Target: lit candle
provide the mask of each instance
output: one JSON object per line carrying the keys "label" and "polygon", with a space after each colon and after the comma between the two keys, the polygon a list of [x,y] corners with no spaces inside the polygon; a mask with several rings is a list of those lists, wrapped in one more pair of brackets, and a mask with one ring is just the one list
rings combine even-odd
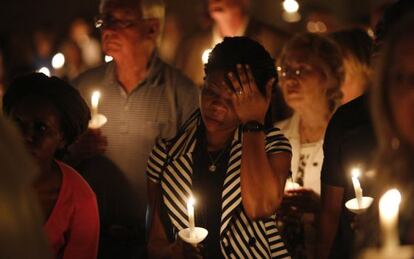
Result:
{"label": "lit candle", "polygon": [[62,53],[58,53],[54,55],[52,59],[52,67],[55,69],[59,69],[63,67],[65,63],[65,57]]}
{"label": "lit candle", "polygon": [[45,67],[41,67],[37,72],[42,73],[47,76],[49,77],[51,76],[51,72],[50,72],[49,68]]}
{"label": "lit candle", "polygon": [[360,175],[361,174],[359,169],[358,168],[354,168],[352,171],[352,181],[355,193],[356,199],[357,199],[358,207],[361,208],[362,206],[362,202],[363,192],[359,181],[358,178]]}
{"label": "lit candle", "polygon": [[381,228],[383,236],[383,248],[387,251],[391,251],[399,245],[398,226],[398,221],[399,205],[401,201],[401,196],[400,192],[396,189],[391,189],[386,192],[380,199],[379,203],[380,221]]}
{"label": "lit candle", "polygon": [[187,203],[187,208],[189,220],[190,238],[193,235],[195,227],[194,212],[194,208],[195,200],[191,195]]}
{"label": "lit candle", "polygon": [[99,100],[101,95],[99,91],[94,91],[91,98],[92,113],[92,117],[96,116],[98,114],[98,110]]}
{"label": "lit candle", "polygon": [[206,64],[208,61],[210,53],[212,50],[213,49],[207,49],[203,51],[201,59],[202,59],[203,64]]}

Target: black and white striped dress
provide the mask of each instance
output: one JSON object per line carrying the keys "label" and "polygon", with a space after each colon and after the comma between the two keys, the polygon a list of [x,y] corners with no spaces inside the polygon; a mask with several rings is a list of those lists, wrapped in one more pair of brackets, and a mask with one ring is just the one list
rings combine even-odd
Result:
{"label": "black and white striped dress", "polygon": [[[224,183],[222,195],[220,238],[221,251],[225,258],[290,258],[276,226],[275,215],[263,220],[250,221],[243,209],[240,182],[240,171],[242,148],[242,134],[241,130],[236,130],[231,146],[230,157]],[[184,125],[182,131],[171,141],[161,140],[155,145],[148,161],[147,173],[150,180],[161,185],[163,202],[175,233],[188,227],[187,200],[192,194],[192,174],[193,162],[192,155],[196,142],[196,132],[201,120],[199,111],[196,111]],[[291,152],[291,148],[289,142],[277,128],[272,128],[266,132],[266,153]]]}

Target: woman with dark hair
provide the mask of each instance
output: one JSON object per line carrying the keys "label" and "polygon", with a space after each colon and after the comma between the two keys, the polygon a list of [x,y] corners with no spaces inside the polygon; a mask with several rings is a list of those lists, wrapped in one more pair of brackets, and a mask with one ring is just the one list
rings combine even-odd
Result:
{"label": "woman with dark hair", "polygon": [[72,168],[57,159],[62,156],[67,146],[71,144],[87,129],[90,113],[87,105],[77,91],[62,80],[55,77],[50,78],[40,73],[33,73],[14,80],[6,92],[3,99],[3,111],[14,120],[20,128],[27,148],[37,164],[40,173],[32,185],[37,195],[45,218],[44,229],[52,250],[56,258],[96,258],[99,233],[99,222],[97,205],[95,195],[84,179]]}
{"label": "woman with dark hair", "polygon": [[272,127],[268,111],[272,89],[277,78],[273,60],[261,45],[246,37],[226,38],[212,50],[205,68],[205,84],[202,90],[200,110],[193,114],[176,137],[172,139],[159,141],[155,146],[150,157],[147,170],[149,179],[151,218],[148,249],[150,258],[183,256],[183,244],[176,235],[179,231],[188,227],[188,216],[185,208],[188,199],[192,194],[197,200],[195,211],[196,225],[206,228],[209,232],[204,244],[205,250],[200,254],[207,258],[281,258],[289,257],[276,227],[275,212],[282,200],[284,184],[288,174],[291,156],[289,143],[279,130]]}
{"label": "woman with dark hair", "polygon": [[341,96],[340,86],[343,80],[342,56],[338,47],[333,41],[321,35],[307,33],[296,35],[286,43],[279,61],[280,84],[285,101],[293,111],[293,116],[276,124],[289,140],[292,146],[292,162],[291,166],[292,176],[287,182],[286,194],[279,212],[280,218],[283,223],[283,234],[289,250],[295,258],[312,258],[313,247],[316,243],[315,238],[315,217],[319,211],[320,193],[320,178],[323,159],[323,140],[328,121],[340,102]]}
{"label": "woman with dark hair", "polygon": [[375,166],[379,179],[376,186],[382,187],[377,190],[380,196],[386,190],[392,188],[398,188],[402,194],[403,198],[401,207],[400,236],[403,243],[414,243],[414,223],[412,199],[414,192],[413,170],[414,166],[414,45],[414,36],[411,32],[414,25],[414,13],[412,9],[410,14],[393,26],[391,32],[385,42],[385,47],[380,54],[379,66],[377,68],[376,78],[371,97],[371,110],[373,117],[374,128],[377,135],[378,149]]}

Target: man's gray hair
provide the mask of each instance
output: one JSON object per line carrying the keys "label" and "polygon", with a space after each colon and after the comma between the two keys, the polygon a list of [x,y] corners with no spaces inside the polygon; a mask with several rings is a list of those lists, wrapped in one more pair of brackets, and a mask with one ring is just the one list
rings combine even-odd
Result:
{"label": "man's gray hair", "polygon": [[164,24],[165,20],[165,11],[166,9],[164,0],[101,0],[100,3],[99,9],[101,13],[103,12],[106,7],[112,8],[136,8],[140,9],[142,18],[145,19],[155,19],[159,20],[159,24],[160,26],[159,31],[159,35],[157,40],[157,44],[160,44],[163,33]]}

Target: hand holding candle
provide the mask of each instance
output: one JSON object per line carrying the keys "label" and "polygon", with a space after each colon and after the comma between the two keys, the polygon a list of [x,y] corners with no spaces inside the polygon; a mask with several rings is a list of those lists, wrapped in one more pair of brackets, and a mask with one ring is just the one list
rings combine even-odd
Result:
{"label": "hand holding candle", "polygon": [[352,181],[355,193],[356,199],[357,199],[358,207],[361,208],[362,206],[362,204],[363,192],[359,181],[358,178],[360,175],[360,171],[358,168],[354,168],[352,171]]}
{"label": "hand holding candle", "polygon": [[184,241],[191,244],[195,246],[199,243],[203,241],[206,237],[208,233],[209,232],[205,229],[200,227],[195,227],[194,210],[195,199],[191,196],[190,196],[187,201],[187,210],[189,225],[189,227],[185,229],[180,230],[178,234]]}

